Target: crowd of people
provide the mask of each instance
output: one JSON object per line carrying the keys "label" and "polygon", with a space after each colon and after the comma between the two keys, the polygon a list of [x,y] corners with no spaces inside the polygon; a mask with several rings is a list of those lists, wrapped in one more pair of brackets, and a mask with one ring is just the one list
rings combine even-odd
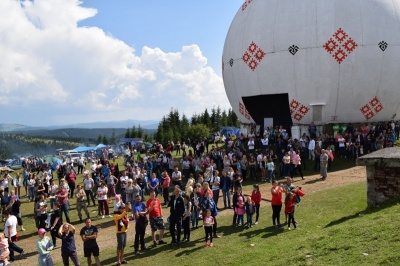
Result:
{"label": "crowd of people", "polygon": [[[245,226],[250,228],[258,224],[262,197],[259,184],[255,184],[251,193],[243,194],[243,183],[249,180],[253,183],[271,182],[270,192],[272,211],[271,224],[279,229],[287,224],[287,229],[298,229],[294,214],[295,206],[305,194],[301,188],[293,186],[292,180],[297,173],[304,180],[303,172],[311,162],[314,171],[320,171],[321,179],[326,180],[328,171],[336,155],[346,159],[356,158],[364,153],[390,146],[396,138],[396,128],[390,123],[386,128],[380,125],[356,127],[347,126],[346,131],[337,133],[334,139],[330,134],[318,135],[315,124],[310,125],[308,134],[304,133],[300,139],[293,139],[283,127],[266,128],[262,134],[253,130],[245,137],[242,133],[237,139],[227,138],[223,147],[217,142],[209,144],[207,140],[200,140],[189,145],[169,142],[165,148],[159,143],[154,154],[134,152],[127,154],[124,160],[125,171],[120,172],[115,156],[95,160],[78,173],[73,163],[65,161],[54,172],[45,161],[37,172],[27,167],[13,177],[7,172],[3,177],[0,189],[1,208],[5,225],[4,236],[0,235],[0,246],[5,245],[0,254],[0,260],[15,261],[14,252],[23,254],[25,250],[17,245],[17,226],[24,230],[21,212],[21,186],[25,189],[27,200],[32,203],[39,237],[37,243],[39,265],[52,265],[51,252],[57,245],[57,239],[61,239],[61,252],[64,265],[69,265],[69,260],[79,266],[74,236],[75,228],[71,223],[69,212],[71,201],[75,202],[79,221],[86,224],[79,232],[84,245],[84,254],[90,266],[93,255],[96,265],[100,265],[99,248],[96,242],[98,229],[92,223],[88,206],[97,207],[97,215],[100,219],[113,218],[116,230],[117,253],[116,258],[117,265],[125,264],[124,252],[128,237],[127,233],[130,223],[135,223],[134,253],[139,255],[146,250],[144,235],[149,223],[153,245],[162,245],[167,243],[164,238],[167,227],[173,246],[191,241],[191,232],[203,224],[205,245],[212,248],[214,239],[221,237],[218,233],[218,213],[224,209],[233,209],[232,226],[238,227]],[[280,221],[282,206],[285,214],[285,223]],[[181,150],[184,156],[179,161]]]}

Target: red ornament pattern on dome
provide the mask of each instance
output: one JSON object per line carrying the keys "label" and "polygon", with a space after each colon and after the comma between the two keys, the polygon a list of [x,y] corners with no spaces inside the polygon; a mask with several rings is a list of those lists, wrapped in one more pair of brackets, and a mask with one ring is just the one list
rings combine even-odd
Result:
{"label": "red ornament pattern on dome", "polygon": [[299,101],[292,99],[289,105],[290,109],[290,113],[292,117],[292,119],[294,119],[298,121],[301,121],[305,115],[309,112],[310,108],[300,103]]}
{"label": "red ornament pattern on dome", "polygon": [[248,48],[244,53],[242,57],[242,59],[248,66],[252,71],[254,71],[265,56],[266,54],[256,43],[252,42],[251,42]]}
{"label": "red ornament pattern on dome", "polygon": [[248,111],[245,107],[244,104],[243,105],[240,101],[239,103],[239,110],[240,114],[244,116],[246,119],[251,120],[251,117]]}
{"label": "red ornament pattern on dome", "polygon": [[328,53],[331,54],[334,59],[340,64],[355,50],[358,45],[357,44],[352,38],[349,38],[349,35],[341,28],[340,28],[333,34],[333,38],[330,38],[323,46]]}
{"label": "red ornament pattern on dome", "polygon": [[371,101],[362,107],[360,109],[361,112],[367,120],[371,119],[373,117],[383,110],[383,106],[381,102],[378,98],[379,97],[374,97]]}
{"label": "red ornament pattern on dome", "polygon": [[245,0],[245,1],[242,5],[242,12],[245,10],[252,1],[253,0]]}
{"label": "red ornament pattern on dome", "polygon": [[300,110],[298,110],[301,114],[306,115],[310,109],[310,108],[307,107],[303,105],[298,109]]}
{"label": "red ornament pattern on dome", "polygon": [[292,117],[296,120],[299,121],[301,121],[303,117],[301,114],[297,113]]}

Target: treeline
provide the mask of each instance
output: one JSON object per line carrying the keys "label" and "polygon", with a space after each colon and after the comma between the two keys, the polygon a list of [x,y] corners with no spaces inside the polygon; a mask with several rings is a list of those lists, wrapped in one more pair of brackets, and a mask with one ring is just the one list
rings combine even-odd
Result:
{"label": "treeline", "polygon": [[240,123],[235,113],[230,108],[227,112],[224,110],[222,111],[219,106],[216,108],[212,108],[210,114],[207,107],[204,112],[199,114],[194,114],[189,120],[185,114],[180,115],[178,110],[171,108],[171,109],[168,115],[164,116],[159,124],[156,132],[154,136],[155,141],[162,143],[164,145],[169,141],[179,142],[186,141],[189,137],[192,141],[210,137],[211,133],[218,131],[221,126],[232,126],[239,127]]}
{"label": "treeline", "polygon": [[60,148],[65,149],[73,149],[82,144],[83,138],[68,138],[62,137],[49,139],[49,137],[30,136],[26,136],[22,134],[2,133],[0,135],[0,159],[16,158],[30,156],[35,156],[54,155],[58,152],[55,151]]}

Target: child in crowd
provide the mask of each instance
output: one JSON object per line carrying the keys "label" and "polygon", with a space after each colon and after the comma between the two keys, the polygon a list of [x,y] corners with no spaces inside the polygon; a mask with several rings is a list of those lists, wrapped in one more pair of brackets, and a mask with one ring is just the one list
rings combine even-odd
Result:
{"label": "child in crowd", "polygon": [[252,198],[249,196],[248,195],[245,204],[245,210],[247,218],[246,225],[246,227],[252,227],[252,217],[254,212],[254,208]]}
{"label": "child in crowd", "polygon": [[270,158],[268,161],[267,165],[268,173],[269,181],[271,184],[274,179],[274,174],[275,166],[273,160]]}
{"label": "child in crowd", "polygon": [[114,205],[114,214],[117,214],[115,213],[119,214],[119,207],[121,206],[125,206],[125,205],[122,200],[121,197],[121,195],[120,194],[116,194],[115,196]]}
{"label": "child in crowd", "polygon": [[237,215],[237,226],[241,226],[245,223],[244,222],[245,204],[242,196],[239,196],[238,199],[237,205],[235,207],[235,212]]}
{"label": "child in crowd", "polygon": [[8,262],[9,252],[9,245],[8,240],[5,236],[4,233],[0,233],[0,261],[3,262],[3,265],[11,265],[9,261]]}
{"label": "child in crowd", "polygon": [[184,233],[184,241],[189,242],[190,240],[190,232],[191,216],[192,204],[190,200],[190,196],[187,194],[183,195],[184,201],[185,210],[184,215],[182,221],[182,225]]}
{"label": "child in crowd", "polygon": [[[212,230],[214,222],[214,218],[211,215],[211,210],[207,209],[206,214],[206,215],[203,219],[203,224],[205,231],[205,246],[209,246],[211,247],[213,246],[212,237],[213,239]],[[208,238],[210,241],[209,245],[208,243]]]}
{"label": "child in crowd", "polygon": [[285,214],[289,215],[288,216],[288,230],[291,230],[290,225],[292,223],[294,227],[294,229],[297,229],[296,222],[294,216],[294,210],[296,199],[296,194],[291,192],[288,192],[285,199]]}

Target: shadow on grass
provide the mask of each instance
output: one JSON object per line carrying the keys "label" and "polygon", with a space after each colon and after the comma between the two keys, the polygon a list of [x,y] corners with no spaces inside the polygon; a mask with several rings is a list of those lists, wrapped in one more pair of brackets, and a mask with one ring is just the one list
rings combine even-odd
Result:
{"label": "shadow on grass", "polygon": [[254,226],[252,230],[252,228],[246,229],[241,233],[237,234],[241,237],[246,237],[246,239],[249,239],[253,237],[261,235],[262,238],[267,238],[278,235],[279,234],[284,232],[283,227],[277,228],[276,228],[272,226],[268,226],[268,227],[261,228],[254,230]]}
{"label": "shadow on grass", "polygon": [[338,225],[356,218],[358,218],[361,216],[371,214],[385,209],[393,206],[399,204],[399,200],[398,199],[396,200],[390,200],[379,206],[375,207],[367,207],[366,209],[347,216],[345,216],[336,220],[332,221],[325,226],[325,228],[331,227],[337,225]]}

